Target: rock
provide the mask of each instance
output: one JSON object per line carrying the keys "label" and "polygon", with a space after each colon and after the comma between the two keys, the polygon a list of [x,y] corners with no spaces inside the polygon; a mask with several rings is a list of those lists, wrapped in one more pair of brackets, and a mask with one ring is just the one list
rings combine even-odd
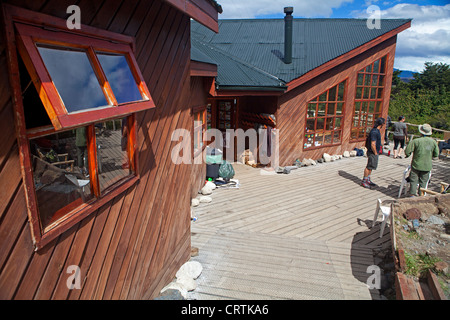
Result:
{"label": "rock", "polygon": [[419,209],[415,208],[409,208],[411,209],[407,209],[404,215],[407,220],[412,220],[421,218],[421,213]]}
{"label": "rock", "polygon": [[329,154],[325,153],[323,154],[323,158],[325,162],[331,162],[332,160],[332,158]]}
{"label": "rock", "polygon": [[194,207],[198,206],[200,202],[199,203],[199,199],[195,198],[191,200],[191,206]]}
{"label": "rock", "polygon": [[193,279],[197,279],[200,275],[202,271],[202,266],[199,262],[195,261],[188,261],[180,267],[181,268],[177,271],[176,276],[177,278],[182,277],[189,277]]}
{"label": "rock", "polygon": [[438,261],[440,262],[436,262],[434,265],[435,270],[439,272],[448,273],[448,265],[447,263],[443,261]]}
{"label": "rock", "polygon": [[193,278],[186,276],[182,275],[184,276],[177,277],[176,283],[180,284],[186,291],[191,291],[195,290],[197,286],[196,282]]}
{"label": "rock", "polygon": [[[161,295],[165,294],[166,291],[171,290],[175,290],[179,292],[179,294],[184,298],[182,299],[187,299],[187,291],[183,284],[175,282],[171,282],[165,287],[161,290]],[[174,291],[169,291],[172,292]]]}
{"label": "rock", "polygon": [[440,237],[445,239],[449,241],[450,241],[450,235],[448,234],[440,234]]}
{"label": "rock", "polygon": [[356,157],[357,153],[357,151],[355,150],[351,150],[353,151],[350,151],[349,155],[350,153],[350,157]]}
{"label": "rock", "polygon": [[215,190],[217,187],[215,183],[211,181],[207,181],[205,185],[206,186],[210,187],[212,190]]}
{"label": "rock", "polygon": [[325,159],[321,158],[317,160],[317,163],[322,163],[325,161],[323,160]]}
{"label": "rock", "polygon": [[199,252],[199,249],[196,247],[191,247],[191,257],[193,257],[198,256]]}
{"label": "rock", "polygon": [[185,300],[186,298],[182,296],[180,290],[176,289],[167,289],[163,292],[156,298],[153,300]]}
{"label": "rock", "polygon": [[310,166],[311,164],[311,163],[310,159],[305,159],[307,158],[303,159],[301,164],[303,165],[301,166]]}
{"label": "rock", "polygon": [[350,153],[348,151],[344,151],[343,156],[345,158],[349,158],[350,157]]}
{"label": "rock", "polygon": [[445,224],[444,220],[443,220],[440,218],[434,215],[432,216],[431,216],[426,220],[427,222],[428,223],[436,225],[443,225]]}
{"label": "rock", "polygon": [[309,159],[309,160],[312,166],[313,164],[313,166],[317,165],[316,161],[312,160],[314,159]]}
{"label": "rock", "polygon": [[206,184],[202,187],[201,192],[201,194],[204,195],[208,195],[212,194],[213,189],[212,188],[210,185],[206,185]]}
{"label": "rock", "polygon": [[202,196],[199,198],[199,202],[202,203],[208,203],[212,202],[212,198],[209,196]]}

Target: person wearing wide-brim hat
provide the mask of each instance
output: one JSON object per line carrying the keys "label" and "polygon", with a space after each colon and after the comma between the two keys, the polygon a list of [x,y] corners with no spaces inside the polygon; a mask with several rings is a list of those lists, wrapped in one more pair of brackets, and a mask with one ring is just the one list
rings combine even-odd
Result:
{"label": "person wearing wide-brim hat", "polygon": [[413,153],[411,164],[410,183],[410,196],[417,196],[417,185],[421,188],[425,188],[429,179],[432,166],[432,159],[439,156],[439,149],[436,141],[430,137],[432,134],[432,127],[428,124],[419,125],[419,131],[422,136],[409,142],[409,143],[405,150],[405,154],[407,158]]}

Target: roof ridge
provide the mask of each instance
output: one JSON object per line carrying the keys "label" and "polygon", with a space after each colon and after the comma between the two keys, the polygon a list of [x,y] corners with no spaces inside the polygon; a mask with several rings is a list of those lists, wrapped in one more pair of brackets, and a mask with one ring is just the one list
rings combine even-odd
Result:
{"label": "roof ridge", "polygon": [[199,43],[210,48],[212,50],[216,51],[232,60],[237,62],[258,72],[273,80],[277,80],[278,81],[284,85],[286,85],[285,81],[251,64],[243,60],[242,60],[235,56],[206,42],[196,39],[192,37],[191,40]]}

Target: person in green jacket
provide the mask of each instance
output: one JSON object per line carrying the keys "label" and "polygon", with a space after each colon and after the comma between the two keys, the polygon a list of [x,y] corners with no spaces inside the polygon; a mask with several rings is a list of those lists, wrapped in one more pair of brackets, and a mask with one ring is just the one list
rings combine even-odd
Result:
{"label": "person in green jacket", "polygon": [[435,158],[439,156],[439,148],[436,141],[430,137],[432,133],[432,127],[428,124],[419,125],[419,131],[422,135],[422,137],[412,140],[405,149],[405,154],[407,158],[413,153],[411,164],[410,183],[410,196],[417,196],[417,185],[421,188],[425,188],[430,176],[430,174],[432,167],[432,158]]}

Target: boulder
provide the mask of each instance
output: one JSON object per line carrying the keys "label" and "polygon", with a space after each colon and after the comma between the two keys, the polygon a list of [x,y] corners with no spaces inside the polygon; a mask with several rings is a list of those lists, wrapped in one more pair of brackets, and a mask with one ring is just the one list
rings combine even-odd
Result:
{"label": "boulder", "polygon": [[198,278],[202,272],[203,269],[201,264],[199,262],[195,261],[188,261],[180,267],[181,268],[177,271],[176,276],[177,278],[184,277],[188,277],[194,279],[194,280]]}
{"label": "boulder", "polygon": [[349,158],[350,156],[350,152],[348,151],[344,151],[343,156],[345,158]]}
{"label": "boulder", "polygon": [[310,160],[311,159],[305,159],[307,158],[303,159],[301,164],[303,165],[301,166],[310,166],[312,164]]}
{"label": "boulder", "polygon": [[202,203],[208,203],[212,202],[212,198],[209,196],[203,196],[199,197],[199,202]]}
{"label": "boulder", "polygon": [[357,153],[357,151],[355,150],[351,150],[353,151],[350,151],[349,155],[350,153],[350,157],[356,157]]}
{"label": "boulder", "polygon": [[212,189],[211,185],[206,184],[202,187],[201,192],[201,194],[204,195],[208,195],[212,194],[213,188]]}
{"label": "boulder", "polygon": [[312,160],[314,159],[309,159],[309,160],[312,166],[313,164],[313,166],[317,165],[316,161]]}
{"label": "boulder", "polygon": [[332,159],[331,155],[330,155],[326,153],[324,153],[323,156],[324,161],[327,162],[331,162],[332,160]]}
{"label": "boulder", "polygon": [[198,206],[200,202],[199,203],[199,199],[195,198],[191,200],[191,206],[194,207]]}

